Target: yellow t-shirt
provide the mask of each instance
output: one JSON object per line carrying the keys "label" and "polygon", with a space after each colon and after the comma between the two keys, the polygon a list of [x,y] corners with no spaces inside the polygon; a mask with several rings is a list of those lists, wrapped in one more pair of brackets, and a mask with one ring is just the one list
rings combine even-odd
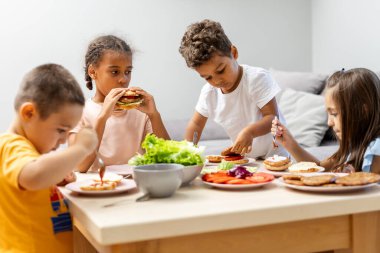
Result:
{"label": "yellow t-shirt", "polygon": [[65,252],[73,252],[72,237],[72,220],[65,201],[55,185],[48,189],[35,191],[31,191],[20,189],[18,182],[18,177],[23,167],[30,162],[38,158],[40,155],[31,143],[25,137],[10,133],[5,133],[0,135],[0,252],[10,252],[14,253],[18,252],[39,253],[52,252],[56,253]]}

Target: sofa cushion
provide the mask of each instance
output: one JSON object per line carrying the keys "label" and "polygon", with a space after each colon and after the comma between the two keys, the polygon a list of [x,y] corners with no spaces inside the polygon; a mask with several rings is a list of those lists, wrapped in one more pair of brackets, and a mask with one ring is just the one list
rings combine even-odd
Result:
{"label": "sofa cushion", "polygon": [[319,146],[328,128],[327,121],[327,115],[324,104],[324,97],[322,96],[300,91],[296,91],[291,89],[285,89],[279,93],[276,97],[279,107],[285,118],[289,130],[294,137],[302,146],[307,147]]}
{"label": "sofa cushion", "polygon": [[326,80],[328,76],[327,75],[307,72],[299,72],[281,71],[273,69],[269,69],[273,77],[282,89],[290,88],[294,90],[307,92],[315,94],[320,94],[324,88]]}

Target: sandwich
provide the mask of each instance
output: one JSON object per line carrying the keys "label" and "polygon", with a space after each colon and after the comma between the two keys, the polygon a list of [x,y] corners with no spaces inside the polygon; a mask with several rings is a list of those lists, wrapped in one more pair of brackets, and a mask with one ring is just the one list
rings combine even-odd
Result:
{"label": "sandwich", "polygon": [[117,101],[116,105],[116,109],[122,110],[126,110],[133,109],[139,106],[143,101],[143,97],[139,94],[138,95],[135,91],[129,90],[127,90],[121,98]]}
{"label": "sandwich", "polygon": [[276,155],[274,155],[274,156],[266,158],[263,163],[265,165],[266,169],[273,171],[283,171],[289,168],[289,167],[292,164],[289,158],[287,157]]}
{"label": "sandwich", "polygon": [[288,168],[289,172],[295,173],[299,173],[316,172],[321,172],[325,170],[325,168],[317,165],[316,163],[312,162],[299,162],[297,163],[292,165]]}
{"label": "sandwich", "polygon": [[244,164],[249,162],[249,159],[245,158],[243,155],[236,153],[235,153],[231,151],[231,147],[224,149],[221,153],[222,157],[223,155],[223,160],[226,161],[236,164]]}

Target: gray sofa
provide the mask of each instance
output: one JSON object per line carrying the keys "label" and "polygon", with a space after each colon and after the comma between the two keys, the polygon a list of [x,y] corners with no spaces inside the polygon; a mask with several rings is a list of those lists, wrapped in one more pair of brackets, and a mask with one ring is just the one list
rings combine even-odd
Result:
{"label": "gray sofa", "polygon": [[[319,159],[323,159],[327,157],[337,150],[337,141],[333,138],[332,130],[327,127],[327,115],[324,104],[323,91],[325,87],[325,83],[328,76],[327,75],[312,73],[280,71],[272,69],[270,71],[273,77],[283,90],[276,96],[277,103],[287,122],[287,126],[298,142]],[[219,154],[222,149],[231,145],[232,143],[223,128],[209,119],[202,134],[199,144],[206,146],[205,154]],[[165,121],[165,125],[172,139],[177,140],[183,140],[186,127],[189,119],[173,120]]]}

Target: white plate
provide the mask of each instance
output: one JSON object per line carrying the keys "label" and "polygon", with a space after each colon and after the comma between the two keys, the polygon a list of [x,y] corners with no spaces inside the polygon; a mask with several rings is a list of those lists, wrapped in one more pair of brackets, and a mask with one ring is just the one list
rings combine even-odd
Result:
{"label": "white plate", "polygon": [[287,169],[283,171],[275,171],[269,170],[265,168],[261,168],[260,167],[259,172],[263,172],[269,174],[270,174],[276,177],[280,177],[284,175],[293,174],[310,175],[314,175],[322,172],[323,170],[324,172],[324,168],[320,167],[322,168],[320,171],[316,172],[304,172],[300,173],[294,172],[289,172]]}
{"label": "white plate", "polygon": [[123,164],[121,165],[114,165],[106,166],[106,172],[111,172],[120,175],[125,175],[132,174],[133,172],[133,166],[127,164]]}
{"label": "white plate", "polygon": [[252,189],[261,187],[270,183],[274,181],[273,180],[268,182],[252,184],[223,184],[213,183],[207,182],[202,180],[203,183],[210,186],[217,188],[224,189],[232,190],[247,189]]}
{"label": "white plate", "polygon": [[122,179],[120,183],[116,186],[116,188],[112,190],[96,191],[87,191],[80,189],[80,187],[85,185],[89,185],[94,182],[92,179],[86,179],[88,180],[79,181],[68,184],[65,187],[70,190],[77,193],[88,195],[106,195],[120,193],[136,188],[136,184],[134,180],[126,179]]}
{"label": "white plate", "polygon": [[334,192],[347,192],[360,190],[373,187],[379,184],[373,183],[364,185],[354,186],[336,186],[332,187],[318,186],[301,186],[289,184],[285,183],[283,179],[279,177],[279,183],[282,185],[286,186],[286,187],[302,191],[317,192],[327,192],[325,193]]}
{"label": "white plate", "polygon": [[[248,161],[247,163],[239,164],[235,164],[235,166],[244,166],[255,162],[256,160],[253,158],[245,158],[249,160]],[[216,165],[216,166],[220,164],[221,163],[213,163],[208,161],[208,159],[206,159],[205,164],[206,165]],[[233,162],[231,161],[226,161],[229,162]]]}

